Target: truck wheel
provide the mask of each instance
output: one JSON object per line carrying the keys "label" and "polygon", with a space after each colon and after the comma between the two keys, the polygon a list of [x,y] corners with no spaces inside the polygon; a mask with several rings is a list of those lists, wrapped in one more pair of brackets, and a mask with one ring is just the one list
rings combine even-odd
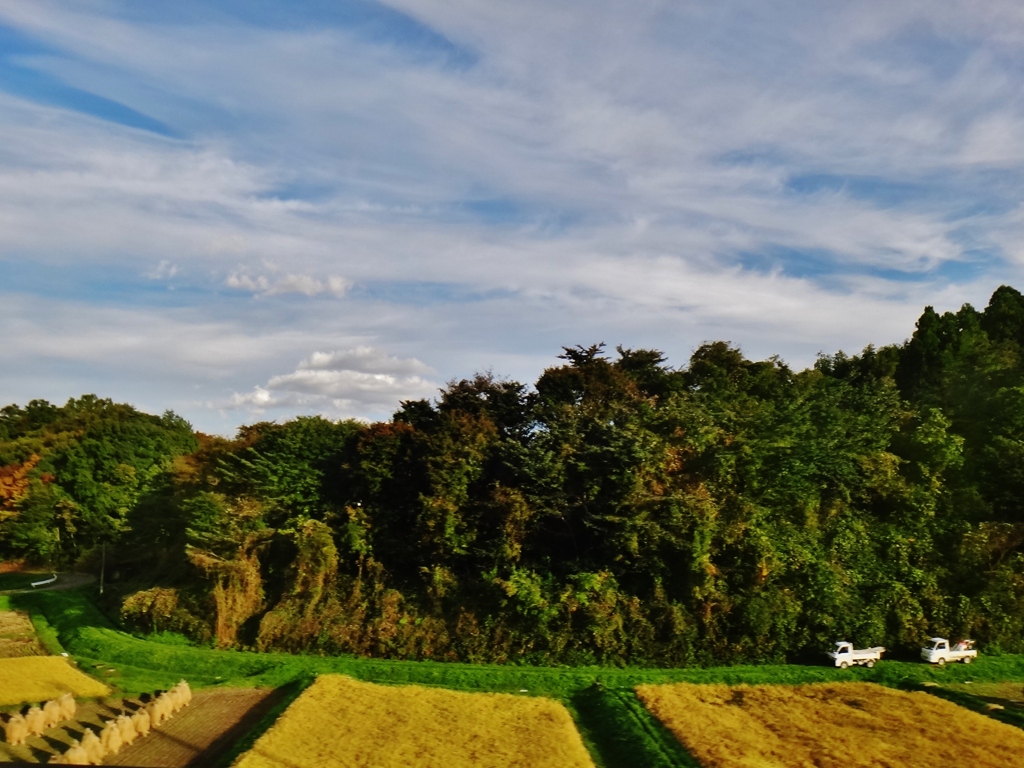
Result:
{"label": "truck wheel", "polygon": [[970,664],[972,660],[970,656],[962,658],[962,662],[965,664]]}
{"label": "truck wheel", "polygon": [[875,663],[875,661],[874,660],[870,660],[865,663],[865,666],[870,669],[874,667]]}
{"label": "truck wheel", "polygon": [[938,666],[942,667],[946,664],[946,660],[944,657],[940,657],[936,662]]}
{"label": "truck wheel", "polygon": [[849,664],[845,661],[843,661],[839,664],[840,668],[844,670],[848,668]]}

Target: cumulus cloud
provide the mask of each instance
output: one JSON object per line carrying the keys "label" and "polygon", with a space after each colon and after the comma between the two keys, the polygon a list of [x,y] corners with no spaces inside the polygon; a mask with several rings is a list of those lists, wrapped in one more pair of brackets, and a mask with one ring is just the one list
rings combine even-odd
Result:
{"label": "cumulus cloud", "polygon": [[225,281],[225,285],[230,288],[242,290],[266,297],[284,294],[300,294],[310,297],[326,294],[340,298],[344,296],[351,286],[351,282],[339,276],[329,276],[321,280],[308,274],[257,275],[253,276],[242,272],[232,272]]}
{"label": "cumulus cloud", "polygon": [[248,393],[235,393],[225,407],[242,408],[258,413],[273,409],[322,413],[334,416],[355,417],[388,414],[395,409],[402,400],[428,398],[437,392],[438,385],[427,378],[434,370],[415,358],[399,358],[365,345],[347,350],[315,353],[300,362],[293,372],[272,376],[264,386],[256,386]]}
{"label": "cumulus cloud", "polygon": [[[996,284],[1024,279],[1024,140],[1024,16],[1012,2],[855,0],[845,5],[698,0],[687,4],[584,1],[387,0],[363,10],[382,15],[364,26],[346,16],[308,17],[308,4],[297,4],[287,27],[261,17],[263,5],[181,0],[173,17],[136,10],[127,3],[0,0],[0,22],[18,43],[0,64],[145,115],[170,129],[162,135],[44,92],[0,92],[0,250],[37,267],[37,279],[0,280],[0,317],[5,323],[4,391],[26,393],[52,376],[77,389],[68,365],[93,365],[116,388],[157,371],[203,403],[221,403],[237,392],[235,408],[322,408],[353,414],[393,386],[388,407],[433,375],[351,352],[362,344],[432,361],[443,380],[491,366],[529,382],[564,344],[606,341],[664,347],[678,363],[705,338],[728,338],[759,354],[781,353],[796,364],[810,363],[816,351],[902,340],[925,303],[953,309],[962,301],[983,302]],[[175,291],[91,291],[95,278],[69,296],[52,279],[54,267],[107,276],[118,286],[140,276],[174,281]],[[301,350],[345,348],[348,356],[293,365]],[[323,302],[263,299],[341,296],[325,313]]]}

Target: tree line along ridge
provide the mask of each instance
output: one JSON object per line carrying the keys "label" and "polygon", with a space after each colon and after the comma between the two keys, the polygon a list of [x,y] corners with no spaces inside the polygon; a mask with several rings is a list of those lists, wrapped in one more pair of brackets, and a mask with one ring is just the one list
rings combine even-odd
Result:
{"label": "tree line along ridge", "polygon": [[1024,652],[1024,295],[1003,285],[982,312],[966,304],[956,313],[926,309],[906,343],[820,357],[812,368],[795,372],[778,358],[753,362],[726,341],[703,344],[683,367],[672,367],[659,351],[572,346],[530,386],[484,374],[449,383],[434,401],[405,401],[390,421],[369,424],[312,417],[242,426],[233,440],[200,434],[171,411],[158,417],[87,394],[60,407],[40,400],[0,408],[0,557],[55,567],[98,568],[101,548],[106,559],[105,607],[137,632],[174,632],[197,642],[232,647],[400,658],[528,663],[676,666],[788,660],[827,648],[837,637],[897,649],[917,648],[930,635],[974,637],[989,651]]}

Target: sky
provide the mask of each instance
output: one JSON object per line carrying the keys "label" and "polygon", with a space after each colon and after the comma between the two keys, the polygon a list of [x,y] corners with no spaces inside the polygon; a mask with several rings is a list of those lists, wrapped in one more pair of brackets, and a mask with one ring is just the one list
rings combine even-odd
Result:
{"label": "sky", "polygon": [[90,392],[157,413],[171,408],[205,432],[231,435],[240,424],[318,413],[331,418],[387,419],[403,399],[434,397],[445,383],[484,371],[530,383],[570,345],[661,349],[677,367],[704,341],[729,340],[753,360],[776,355],[800,370],[820,354],[904,341],[926,304],[944,312],[969,302],[982,309],[998,284],[1024,285],[1024,4],[1005,1],[781,2],[617,0],[150,0],[0,0],[0,402],[63,401]]}

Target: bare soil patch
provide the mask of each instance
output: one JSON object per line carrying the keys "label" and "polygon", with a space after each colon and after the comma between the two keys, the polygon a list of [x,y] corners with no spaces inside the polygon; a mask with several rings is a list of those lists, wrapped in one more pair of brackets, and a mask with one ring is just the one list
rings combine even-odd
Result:
{"label": "bare soil patch", "polygon": [[192,703],[147,737],[121,750],[119,754],[105,761],[103,765],[135,766],[141,768],[182,768],[211,765],[266,714],[278,700],[280,694],[272,689],[214,689],[195,691]]}
{"label": "bare soil patch", "polygon": [[[134,766],[138,768],[190,768],[211,765],[253,727],[277,702],[281,694],[273,689],[217,689],[195,692],[191,705],[180,711],[148,736],[123,749],[117,755],[105,759],[104,765]],[[148,697],[127,699],[109,697],[93,700],[79,700],[75,718],[47,731],[42,737],[31,737],[22,745],[12,746],[0,741],[0,762],[46,763],[69,747],[73,739],[81,740],[86,727],[98,732],[106,721],[134,712]]]}
{"label": "bare soil patch", "polygon": [[64,722],[48,731],[42,737],[32,736],[22,745],[14,746],[0,742],[0,763],[11,762],[46,763],[55,756],[64,752],[70,745],[73,739],[80,740],[84,733],[85,726],[97,731],[102,728],[105,721],[116,718],[120,714],[133,711],[139,704],[139,700],[126,700],[114,697],[92,700],[77,700],[77,709],[75,719]]}

